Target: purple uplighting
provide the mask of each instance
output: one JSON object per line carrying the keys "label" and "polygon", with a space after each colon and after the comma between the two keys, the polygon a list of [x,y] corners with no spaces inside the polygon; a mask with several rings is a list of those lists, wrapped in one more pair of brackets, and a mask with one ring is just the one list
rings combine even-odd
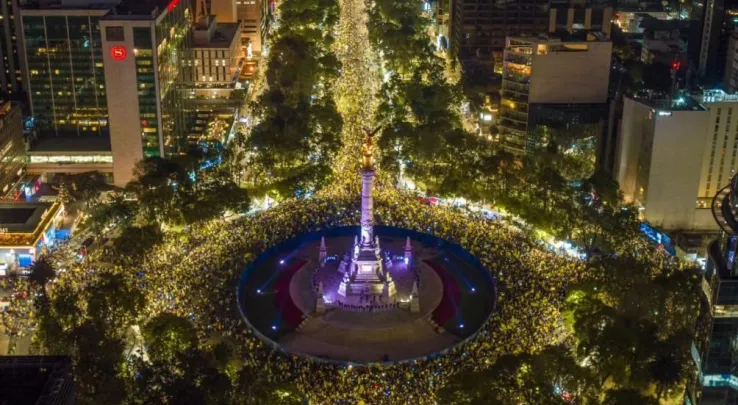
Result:
{"label": "purple uplighting", "polygon": [[280,260],[279,264],[280,262],[280,264],[284,264],[284,260]]}

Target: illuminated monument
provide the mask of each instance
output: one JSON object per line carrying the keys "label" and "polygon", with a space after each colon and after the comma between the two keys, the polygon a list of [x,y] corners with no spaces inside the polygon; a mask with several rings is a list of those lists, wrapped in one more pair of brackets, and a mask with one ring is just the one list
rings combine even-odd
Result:
{"label": "illuminated monument", "polygon": [[[351,297],[357,297],[380,296],[387,303],[396,293],[395,284],[389,272],[384,269],[381,249],[378,238],[373,235],[373,188],[375,173],[372,151],[372,137],[369,133],[363,146],[361,175],[362,179],[361,218],[361,239],[356,238],[351,253],[345,256],[339,267],[338,271],[344,274],[338,290],[338,295],[346,301],[351,302]],[[391,265],[391,260],[386,260],[388,265]]]}

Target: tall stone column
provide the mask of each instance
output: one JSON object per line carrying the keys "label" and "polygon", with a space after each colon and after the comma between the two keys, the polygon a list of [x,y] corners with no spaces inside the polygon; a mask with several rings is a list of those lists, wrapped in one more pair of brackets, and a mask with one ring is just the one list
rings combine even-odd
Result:
{"label": "tall stone column", "polygon": [[363,246],[372,246],[374,241],[373,230],[373,186],[375,171],[371,168],[365,168],[361,170],[362,178],[362,196],[361,219],[361,239],[360,244]]}

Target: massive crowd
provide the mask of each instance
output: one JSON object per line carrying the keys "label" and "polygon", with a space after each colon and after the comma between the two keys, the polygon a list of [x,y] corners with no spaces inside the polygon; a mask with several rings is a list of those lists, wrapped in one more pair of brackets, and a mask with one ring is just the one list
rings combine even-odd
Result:
{"label": "massive crowd", "polygon": [[[533,352],[568,338],[560,312],[569,285],[598,274],[586,271],[586,263],[550,250],[523,231],[502,222],[449,207],[438,207],[422,204],[410,193],[379,187],[375,194],[375,223],[424,232],[459,244],[478,258],[491,273],[497,284],[497,307],[491,318],[473,338],[446,352],[420,360],[390,364],[351,366],[305,358],[285,353],[262,341],[245,324],[237,307],[236,288],[243,267],[269,247],[305,232],[359,223],[359,195],[357,187],[348,187],[344,190],[333,190],[306,200],[288,202],[258,214],[229,220],[219,219],[197,224],[181,232],[170,233],[144,256],[142,268],[136,270],[136,278],[146,295],[145,313],[141,317],[141,323],[162,312],[171,312],[191,319],[203,344],[216,335],[234,342],[246,367],[252,367],[265,373],[276,382],[287,381],[295,382],[305,396],[315,403],[419,404],[433,403],[434,393],[448,377],[465,368],[480,368],[491,364],[498,356],[510,353]],[[99,258],[93,257],[83,265],[71,267],[60,273],[53,288],[71,285],[75,291],[83,290],[90,279],[91,267],[99,266]],[[656,266],[670,265],[660,257],[653,260]]]}
{"label": "massive crowd", "polygon": [[548,251],[534,242],[522,232],[503,224],[467,214],[456,209],[423,205],[407,193],[379,190],[375,203],[376,222],[428,233],[458,243],[480,259],[496,278],[498,285],[498,307],[491,319],[473,339],[441,355],[406,363],[351,367],[307,359],[283,353],[262,342],[246,327],[237,308],[236,291],[237,280],[244,265],[270,246],[304,232],[359,223],[359,195],[337,193],[304,201],[290,202],[255,216],[244,217],[232,222],[219,220],[200,225],[154,248],[145,261],[142,279],[148,296],[147,317],[167,310],[193,319],[203,340],[214,332],[239,342],[246,363],[264,370],[277,380],[297,381],[304,394],[316,403],[332,403],[341,398],[350,402],[383,403],[430,403],[433,399],[433,393],[447,377],[465,367],[477,367],[489,364],[501,354],[538,350],[565,337],[558,312],[568,284],[579,280],[584,274],[584,264]]}

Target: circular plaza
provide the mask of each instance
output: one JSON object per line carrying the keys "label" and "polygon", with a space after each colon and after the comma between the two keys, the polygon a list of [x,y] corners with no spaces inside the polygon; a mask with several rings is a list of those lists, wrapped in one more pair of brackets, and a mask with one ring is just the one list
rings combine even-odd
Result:
{"label": "circular plaza", "polygon": [[262,340],[289,353],[331,361],[359,363],[403,361],[441,353],[473,336],[487,320],[493,311],[495,302],[495,286],[491,276],[478,260],[459,246],[431,235],[398,228],[378,226],[373,228],[376,241],[382,252],[382,268],[391,281],[394,292],[347,294],[341,290],[347,276],[352,248],[356,242],[360,227],[342,227],[304,234],[281,243],[264,252],[244,269],[239,284],[239,306],[246,321]]}

